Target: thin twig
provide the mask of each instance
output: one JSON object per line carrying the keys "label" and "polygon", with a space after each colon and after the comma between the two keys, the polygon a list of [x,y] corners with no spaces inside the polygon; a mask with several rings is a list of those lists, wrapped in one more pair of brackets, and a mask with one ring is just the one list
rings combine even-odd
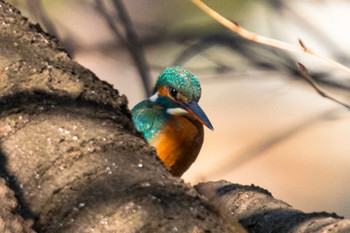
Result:
{"label": "thin twig", "polygon": [[[225,48],[229,48],[239,53],[243,58],[243,59],[247,59],[255,65],[265,68],[273,69],[281,69],[282,67],[292,74],[299,74],[295,66],[293,65],[294,61],[285,51],[278,50],[274,50],[274,48],[267,46],[262,46],[257,50],[258,44],[254,43],[253,41],[247,40],[241,37],[233,35],[232,33],[221,33],[209,35],[203,38],[193,44],[186,47],[173,63],[175,65],[180,65],[186,62],[193,57],[209,49],[213,46],[224,46]],[[232,67],[216,62],[217,65],[216,70],[220,72],[230,71]],[[209,61],[214,62],[213,60],[209,58]]]}
{"label": "thin twig", "polygon": [[340,58],[344,60],[344,58],[348,59],[348,55],[343,52],[345,52],[340,46],[339,48],[339,43],[334,43],[334,42],[329,35],[331,34],[329,33],[325,33],[321,30],[319,30],[320,28],[315,25],[309,20],[308,21],[307,15],[302,12],[297,10],[294,8],[289,6],[289,4],[285,4],[286,2],[287,1],[283,1],[284,14],[285,13],[286,13],[293,17],[294,21],[298,23],[302,26],[304,30],[309,32],[313,35],[322,43],[327,47],[333,48],[332,49],[332,53],[335,57]]}
{"label": "thin twig", "polygon": [[102,0],[96,0],[96,7],[97,11],[99,11],[101,15],[103,15],[110,29],[115,35],[118,39],[122,41],[122,43],[127,44],[127,43],[124,39],[122,34],[116,26],[114,21],[113,20],[109,15],[107,11],[105,6],[104,5]]}
{"label": "thin twig", "polygon": [[133,58],[143,83],[145,90],[147,96],[151,96],[152,92],[150,84],[150,73],[149,68],[146,62],[146,58],[145,57],[143,48],[134,29],[132,22],[122,1],[123,0],[112,0],[115,7],[118,12],[121,22],[124,26],[125,31],[128,43],[128,47],[131,54]]}
{"label": "thin twig", "polygon": [[344,72],[350,75],[350,68],[347,67],[331,59],[322,56],[318,54],[306,47],[300,47],[293,45],[277,40],[262,36],[255,33],[249,31],[238,25],[238,23],[230,21],[199,0],[189,0],[191,1],[206,13],[220,23],[231,30],[235,32],[244,38],[258,43],[263,44],[285,50],[295,52],[301,52],[309,54],[319,58],[335,68]]}
{"label": "thin twig", "polygon": [[298,62],[297,65],[297,67],[301,73],[303,78],[316,90],[318,94],[319,94],[323,97],[327,98],[345,107],[348,109],[350,109],[350,105],[347,104],[335,98],[330,95],[325,91],[319,87],[315,80],[311,77],[306,67],[302,64]]}
{"label": "thin twig", "polygon": [[56,28],[54,24],[53,24],[48,16],[45,11],[41,0],[26,0],[27,6],[28,9],[32,17],[43,24],[49,34],[58,38],[62,41],[65,47],[65,49],[70,57],[74,57],[75,50],[74,41],[72,37],[71,36],[67,36],[64,38],[60,38],[60,37]]}
{"label": "thin twig", "polygon": [[206,172],[205,177],[215,176],[219,176],[228,172],[232,171],[237,168],[250,161],[260,156],[265,152],[270,149],[282,142],[311,127],[317,124],[326,119],[328,119],[338,112],[340,108],[332,108],[325,111],[321,113],[319,113],[294,125],[278,132],[267,138],[264,138],[263,140],[248,146],[239,152],[232,155],[230,161],[226,161],[225,164],[216,167],[212,170]]}
{"label": "thin twig", "polygon": [[124,27],[125,32],[126,36],[124,37],[118,28],[117,28],[113,19],[108,13],[104,5],[102,0],[96,0],[96,7],[97,9],[105,19],[108,25],[111,30],[119,40],[121,40],[123,44],[127,47],[133,59],[142,81],[146,95],[147,96],[151,96],[152,92],[150,84],[150,74],[149,67],[146,61],[143,48],[137,37],[136,31],[135,31],[131,20],[124,5],[121,0],[112,0],[113,5],[118,12],[119,18]]}
{"label": "thin twig", "polygon": [[52,22],[50,20],[46,14],[43,8],[41,0],[28,0],[26,1],[28,9],[33,18],[36,18],[36,20],[41,21],[45,27],[48,32],[52,35],[56,36],[58,39],[58,36],[56,28]]}

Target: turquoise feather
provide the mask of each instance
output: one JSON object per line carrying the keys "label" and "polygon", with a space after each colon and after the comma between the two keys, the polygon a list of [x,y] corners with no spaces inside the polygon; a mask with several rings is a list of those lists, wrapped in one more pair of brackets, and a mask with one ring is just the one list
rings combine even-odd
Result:
{"label": "turquoise feather", "polygon": [[[166,112],[167,108],[171,108],[176,107],[176,103],[169,98],[164,96],[160,96],[162,97],[158,97],[157,101],[153,102],[149,100],[145,100],[141,102],[134,107],[131,112],[133,117],[134,124],[139,132],[143,132],[144,136],[148,141],[154,137],[166,124],[169,119],[169,114]],[[160,108],[152,108],[157,105],[162,107]]]}
{"label": "turquoise feather", "polygon": [[175,89],[183,95],[187,97],[189,101],[195,100],[197,103],[201,96],[201,89],[200,84],[196,77],[189,71],[181,67],[177,66],[175,67],[169,67],[164,70],[160,75],[158,79],[153,92],[156,93],[160,85],[161,86],[167,86],[175,88]]}
{"label": "turquoise feather", "polygon": [[175,176],[181,176],[191,165],[197,157],[203,143],[204,133],[203,125],[207,126],[209,129],[213,130],[213,126],[204,112],[198,104],[201,94],[201,88],[199,82],[192,73],[180,67],[169,67],[159,77],[155,86],[152,97],[137,104],[131,111],[134,123],[138,131],[142,132],[145,138],[156,148],[158,156],[164,163],[165,167],[169,169],[170,173]]}
{"label": "turquoise feather", "polygon": [[[149,141],[151,139],[165,126],[169,119],[169,114],[166,112],[168,108],[175,108],[180,106],[169,98],[164,96],[159,96],[155,102],[149,100],[145,100],[136,105],[131,111],[133,118],[134,125],[136,126],[137,130],[143,133],[145,138]],[[153,92],[156,93],[158,90],[159,86],[166,86],[174,88],[189,99],[189,101],[198,101],[201,95],[201,89],[200,84],[196,77],[190,72],[181,67],[177,66],[178,67],[170,67],[164,70],[160,75],[158,79]],[[162,108],[152,108],[157,105]]]}

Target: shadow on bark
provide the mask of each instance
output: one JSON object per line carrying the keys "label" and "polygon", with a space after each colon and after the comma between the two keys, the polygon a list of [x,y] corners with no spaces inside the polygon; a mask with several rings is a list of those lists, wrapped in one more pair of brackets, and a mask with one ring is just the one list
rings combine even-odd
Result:
{"label": "shadow on bark", "polygon": [[[178,178],[171,176],[157,157],[155,151],[136,131],[133,125],[125,96],[121,96],[112,86],[100,80],[91,72],[70,59],[57,41],[43,32],[39,26],[33,26],[14,8],[0,0],[0,17],[2,21],[0,35],[0,173],[16,193],[17,201],[21,206],[22,216],[33,221],[24,221],[15,209],[16,200],[12,191],[0,180],[0,198],[0,203],[12,204],[0,210],[0,232],[19,232],[34,223],[34,229],[40,232],[209,232],[245,232],[237,220],[241,221],[250,232],[278,232],[282,227],[295,225],[293,221],[307,225],[303,232],[311,232],[314,225],[327,222],[326,227],[338,225],[338,233],[350,226],[349,220],[339,221],[335,216],[323,214],[318,223],[304,221],[305,214],[274,198],[266,191],[254,186],[248,187],[231,184],[227,182],[209,182],[197,185],[196,190]],[[13,219],[17,219],[17,230],[11,227]]]}

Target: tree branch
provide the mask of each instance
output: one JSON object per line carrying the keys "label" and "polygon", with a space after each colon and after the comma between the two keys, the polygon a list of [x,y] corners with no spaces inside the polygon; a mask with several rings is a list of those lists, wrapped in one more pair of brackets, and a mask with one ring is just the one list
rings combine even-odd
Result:
{"label": "tree branch", "polygon": [[301,73],[302,77],[315,89],[317,93],[321,95],[321,96],[329,99],[341,105],[350,110],[350,105],[347,104],[342,101],[341,101],[330,95],[319,86],[316,82],[310,75],[308,71],[304,65],[298,62],[297,65],[297,67]]}
{"label": "tree branch", "polygon": [[[0,232],[15,232],[28,231],[34,221],[34,230],[41,232],[221,232],[229,232],[242,233],[246,232],[237,219],[251,232],[280,232],[279,229],[297,229],[302,223],[305,231],[313,230],[315,217],[335,231],[347,230],[349,220],[340,221],[338,216],[331,214],[312,214],[312,218],[295,209],[289,215],[288,205],[272,198],[267,191],[226,183],[222,188],[210,183],[206,186],[200,185],[196,188],[201,194],[178,178],[171,176],[157,157],[155,151],[137,131],[133,125],[125,96],[121,96],[111,85],[98,79],[93,73],[70,59],[59,42],[42,31],[40,27],[32,25],[14,8],[0,0],[0,81],[0,177],[0,203],[3,203],[0,213]],[[20,203],[20,210],[15,210],[17,203]]]}
{"label": "tree branch", "polygon": [[134,29],[132,22],[122,1],[123,0],[112,0],[113,5],[118,12],[119,17],[125,31],[125,38],[119,30],[115,25],[114,21],[108,13],[104,5],[102,0],[96,0],[96,4],[97,8],[105,19],[109,27],[116,37],[122,41],[127,47],[133,59],[142,81],[146,95],[148,98],[152,93],[150,81],[150,73],[148,65],[145,56],[143,48],[141,44],[138,39],[136,31]]}
{"label": "tree branch", "polygon": [[56,38],[60,38],[63,42],[67,51],[70,57],[73,57],[75,52],[74,49],[74,45],[73,47],[74,42],[71,37],[67,37],[63,40],[59,35],[55,26],[51,21],[47,15],[43,7],[42,2],[41,0],[26,0],[27,6],[30,13],[32,17],[36,18],[37,21],[42,23],[47,31],[48,31],[48,33],[56,37]]}
{"label": "tree branch", "polygon": [[293,45],[277,40],[262,36],[258,34],[249,31],[240,26],[236,22],[232,22],[227,19],[209,7],[200,0],[189,0],[191,1],[206,13],[220,23],[244,38],[262,44],[293,52],[306,53],[310,55],[314,56],[325,62],[333,67],[350,75],[350,68],[347,67],[333,60],[318,54],[306,47],[301,44],[302,47],[300,47]]}
{"label": "tree branch", "polygon": [[253,185],[249,186],[245,186],[224,181],[212,182],[201,183],[196,186],[197,191],[206,198],[207,198],[210,204],[221,216],[229,221],[235,221],[238,219],[241,224],[246,228],[248,232],[255,233],[277,232],[292,233],[296,232],[301,233],[348,232],[350,231],[350,220],[336,215],[324,212],[316,213],[305,213],[292,207],[288,204],[272,197],[271,193],[259,187]]}
{"label": "tree branch", "polygon": [[[40,232],[168,232],[174,231],[183,232],[245,232],[238,223],[229,223],[220,218],[196,192],[194,188],[187,185],[180,179],[171,176],[156,155],[155,151],[137,131],[133,125],[125,96],[121,96],[111,85],[98,79],[93,73],[70,59],[59,42],[42,31],[40,27],[32,25],[14,8],[0,0],[0,50],[0,174],[7,182],[7,186],[13,189],[21,210],[13,214],[20,219],[29,219],[29,223],[34,221],[34,229]],[[0,230],[3,221],[12,220],[0,215]],[[0,204],[10,199],[0,196]]]}
{"label": "tree branch", "polygon": [[215,175],[217,176],[233,170],[242,165],[262,155],[266,151],[272,148],[280,143],[285,140],[292,137],[306,129],[307,129],[324,120],[327,119],[335,113],[336,109],[328,109],[309,118],[305,119],[298,123],[291,126],[286,129],[280,130],[276,133],[269,136],[258,142],[248,146],[242,150],[230,156],[231,159],[224,164],[206,172],[206,175],[210,176]]}
{"label": "tree branch", "polygon": [[140,75],[142,79],[145,90],[147,96],[150,96],[152,93],[150,86],[149,68],[147,64],[142,45],[141,44],[135,31],[131,20],[124,5],[122,0],[112,0],[115,7],[118,12],[121,22],[124,26],[125,31],[129,46],[129,50],[133,57],[138,70]]}

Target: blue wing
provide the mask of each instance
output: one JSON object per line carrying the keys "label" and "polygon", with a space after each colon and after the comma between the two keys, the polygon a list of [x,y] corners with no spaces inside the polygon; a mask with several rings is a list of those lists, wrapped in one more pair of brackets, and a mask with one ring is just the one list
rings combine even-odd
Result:
{"label": "blue wing", "polygon": [[155,104],[148,100],[144,100],[135,106],[131,111],[131,112],[133,119],[134,124],[136,127],[138,131],[142,132],[144,136],[148,141],[154,137],[161,129],[162,127],[166,122],[168,117],[166,113],[166,109],[162,108],[153,108]]}

